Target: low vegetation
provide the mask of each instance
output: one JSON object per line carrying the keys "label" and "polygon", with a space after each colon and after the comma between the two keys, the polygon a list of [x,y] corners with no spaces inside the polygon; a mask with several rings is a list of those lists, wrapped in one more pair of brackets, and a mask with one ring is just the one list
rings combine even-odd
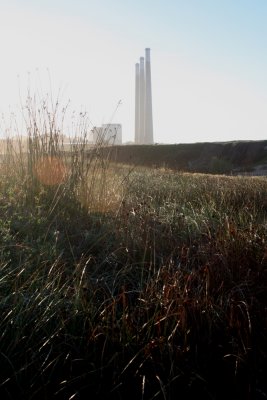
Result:
{"label": "low vegetation", "polygon": [[118,162],[125,163],[137,166],[153,167],[154,168],[163,167],[182,172],[184,172],[237,175],[266,175],[267,165],[266,166],[267,154],[267,141],[242,141],[206,143],[191,143],[169,144],[143,145],[134,145],[114,146],[112,158]]}
{"label": "low vegetation", "polygon": [[266,399],[267,309],[266,285],[267,249],[266,237],[267,221],[267,179],[260,178],[178,173],[162,169],[135,168],[111,163],[109,155],[101,151],[101,137],[92,152],[86,152],[86,125],[67,153],[62,150],[56,107],[49,112],[46,104],[40,111],[41,120],[29,105],[28,136],[30,145],[28,154],[10,149],[1,166],[0,231],[0,282],[1,294],[0,387],[1,399],[81,399],[90,397],[96,399],[165,399],[202,397],[206,399]]}

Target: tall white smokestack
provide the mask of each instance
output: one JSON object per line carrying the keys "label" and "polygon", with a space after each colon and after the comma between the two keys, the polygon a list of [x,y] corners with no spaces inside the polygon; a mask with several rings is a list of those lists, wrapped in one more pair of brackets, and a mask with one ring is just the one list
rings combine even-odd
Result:
{"label": "tall white smokestack", "polygon": [[150,49],[146,47],[145,52],[145,126],[144,131],[145,129],[144,142],[146,144],[152,144],[154,143],[153,134],[153,126],[152,105],[152,98],[151,77],[151,72],[150,53]]}
{"label": "tall white smokestack", "polygon": [[139,102],[140,108],[140,113],[139,118],[140,116],[139,136],[139,143],[144,145],[145,141],[145,74],[144,57],[140,57],[140,95],[139,93],[140,99],[140,104]]}
{"label": "tall white smokestack", "polygon": [[135,143],[138,144],[140,143],[140,70],[139,63],[136,63],[135,66]]}

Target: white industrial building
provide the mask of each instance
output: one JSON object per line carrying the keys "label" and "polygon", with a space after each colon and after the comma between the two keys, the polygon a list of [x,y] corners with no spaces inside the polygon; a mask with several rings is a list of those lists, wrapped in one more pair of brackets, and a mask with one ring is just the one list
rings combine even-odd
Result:
{"label": "white industrial building", "polygon": [[113,124],[104,124],[100,127],[95,127],[92,129],[93,143],[96,143],[110,145],[116,144],[117,145],[121,145],[122,143],[122,125],[120,124],[115,124],[111,123]]}

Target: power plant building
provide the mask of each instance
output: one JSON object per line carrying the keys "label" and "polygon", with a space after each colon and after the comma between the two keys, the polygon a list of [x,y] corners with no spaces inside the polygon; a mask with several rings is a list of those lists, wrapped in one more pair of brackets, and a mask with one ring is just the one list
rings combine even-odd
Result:
{"label": "power plant building", "polygon": [[154,144],[153,131],[152,99],[151,74],[151,70],[150,49],[146,47],[145,52],[145,58],[140,56],[140,61],[135,66],[135,144]]}
{"label": "power plant building", "polygon": [[100,127],[94,127],[91,132],[92,132],[93,138],[93,143],[99,143],[107,145],[114,145],[112,144],[121,145],[122,143],[122,125],[120,124],[104,124]]}

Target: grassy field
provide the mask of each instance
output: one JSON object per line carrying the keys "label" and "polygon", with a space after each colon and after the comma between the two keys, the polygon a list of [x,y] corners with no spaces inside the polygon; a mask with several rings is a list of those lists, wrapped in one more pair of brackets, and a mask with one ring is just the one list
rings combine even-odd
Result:
{"label": "grassy field", "polygon": [[103,156],[100,142],[92,153],[86,154],[83,139],[67,155],[61,151],[56,129],[47,119],[51,134],[43,136],[34,123],[30,124],[28,155],[10,150],[1,165],[0,192],[0,310],[0,391],[1,399],[126,399],[169,399],[202,397],[206,399],[266,399],[267,310],[266,277],[267,257],[267,178],[260,178],[178,173],[166,170],[132,167],[110,163],[108,155]]}

